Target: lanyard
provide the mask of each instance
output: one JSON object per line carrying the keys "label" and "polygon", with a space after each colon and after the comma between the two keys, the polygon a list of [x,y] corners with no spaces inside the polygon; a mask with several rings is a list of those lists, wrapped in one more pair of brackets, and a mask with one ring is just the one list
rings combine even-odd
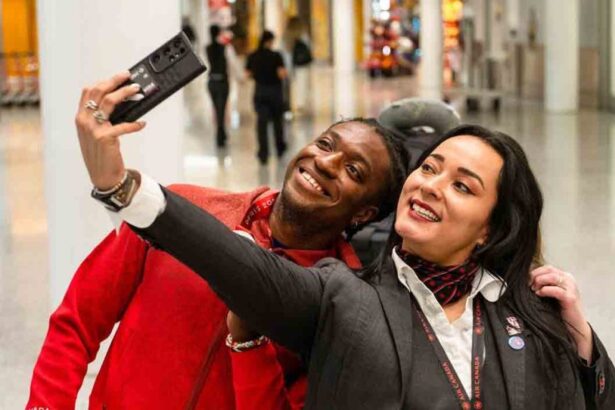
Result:
{"label": "lanyard", "polygon": [[481,371],[484,362],[483,353],[485,344],[484,341],[484,323],[480,299],[473,302],[473,326],[472,359],[471,365],[472,373],[472,377],[471,398],[468,397],[458,376],[446,354],[433,329],[415,298],[413,297],[415,309],[427,338],[433,347],[444,373],[452,388],[454,393],[460,404],[461,409],[468,410],[472,408],[477,409],[483,409],[483,404],[481,398]]}
{"label": "lanyard", "polygon": [[273,209],[273,206],[279,193],[277,191],[260,198],[255,201],[249,208],[241,222],[240,226],[248,230],[250,230],[254,222],[260,219],[268,219]]}

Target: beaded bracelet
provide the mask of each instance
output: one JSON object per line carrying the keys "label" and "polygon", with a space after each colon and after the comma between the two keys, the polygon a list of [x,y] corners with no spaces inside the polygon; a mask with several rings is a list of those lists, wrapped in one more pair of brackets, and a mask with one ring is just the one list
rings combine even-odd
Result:
{"label": "beaded bracelet", "polygon": [[113,193],[119,189],[123,185],[124,185],[128,177],[128,170],[125,170],[125,172],[122,179],[117,184],[110,188],[106,190],[100,190],[95,187],[93,189],[97,195],[109,195]]}
{"label": "beaded bracelet", "polygon": [[247,341],[243,342],[235,342],[229,332],[226,339],[226,346],[230,348],[233,352],[243,352],[260,346],[265,344],[269,342],[269,339],[264,335],[252,340]]}

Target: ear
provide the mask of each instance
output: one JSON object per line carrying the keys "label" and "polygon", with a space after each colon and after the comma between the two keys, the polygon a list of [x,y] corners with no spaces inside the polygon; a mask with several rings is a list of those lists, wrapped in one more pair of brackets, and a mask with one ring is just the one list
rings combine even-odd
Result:
{"label": "ear", "polygon": [[379,211],[378,207],[374,206],[366,206],[359,211],[353,216],[351,220],[351,224],[357,224],[361,225],[369,222],[376,218]]}
{"label": "ear", "polygon": [[482,247],[483,246],[485,245],[488,240],[489,234],[489,226],[487,225],[481,230],[480,235],[480,236],[477,241],[477,245]]}

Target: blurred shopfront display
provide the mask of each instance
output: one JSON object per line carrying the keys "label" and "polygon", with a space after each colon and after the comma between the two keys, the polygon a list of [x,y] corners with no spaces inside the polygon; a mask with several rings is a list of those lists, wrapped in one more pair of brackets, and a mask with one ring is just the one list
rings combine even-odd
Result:
{"label": "blurred shopfront display", "polygon": [[3,0],[1,4],[0,61],[0,105],[23,105],[38,104],[39,100],[38,73],[38,54],[35,0]]}
{"label": "blurred shopfront display", "polygon": [[369,33],[369,53],[363,65],[372,77],[381,76],[390,76],[402,74],[414,74],[417,65],[420,60],[419,33],[420,29],[420,20],[418,16],[418,1],[381,1],[372,0],[370,6],[371,11]]}
{"label": "blurred shopfront display", "polygon": [[[421,58],[420,30],[421,24],[419,12],[420,0],[370,0],[369,54],[362,64],[372,77],[380,76],[409,75],[415,74]],[[461,35],[461,22],[464,3],[460,0],[442,0],[443,29],[444,37],[444,72],[445,84],[450,85],[457,82],[461,69],[462,52]]]}

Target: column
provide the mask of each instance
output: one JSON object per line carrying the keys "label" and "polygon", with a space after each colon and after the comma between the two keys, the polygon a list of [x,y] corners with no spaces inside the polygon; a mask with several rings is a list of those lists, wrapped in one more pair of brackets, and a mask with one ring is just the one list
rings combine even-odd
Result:
{"label": "column", "polygon": [[264,14],[265,21],[264,24],[264,28],[273,32],[276,37],[274,44],[274,48],[278,48],[282,44],[281,40],[284,33],[286,23],[285,18],[283,0],[263,0]]}
{"label": "column", "polygon": [[332,12],[332,29],[331,33],[333,37],[333,62],[335,71],[339,73],[348,73],[353,71],[355,67],[354,38],[354,8],[352,0],[336,0],[331,2]]}
{"label": "column", "polygon": [[443,47],[442,6],[440,0],[421,0],[420,7],[421,29],[421,59],[419,77],[419,93],[422,97],[427,98],[442,99],[443,73]]}
{"label": "column", "polygon": [[579,88],[578,82],[579,70],[579,4],[578,0],[561,1],[557,0],[546,0],[544,17],[545,21],[545,108],[551,112],[572,112],[578,109]]}
{"label": "column", "polygon": [[[74,123],[74,119],[82,88],[130,67],[180,30],[180,2],[154,0],[145,7],[139,2],[128,2],[117,0],[91,0],[87,2],[75,0],[53,1],[39,0],[37,4],[40,49],[42,130],[45,140],[45,181],[50,259],[50,278],[51,306],[57,306],[76,268],[93,247],[112,229],[105,211],[89,197],[91,185],[82,161]],[[183,109],[181,91],[164,102],[143,118],[149,123],[142,132],[121,138],[126,165],[143,171],[165,184],[181,180],[182,160]]]}
{"label": "column", "polygon": [[189,0],[189,4],[187,6],[189,11],[188,15],[195,31],[197,38],[196,44],[194,45],[200,57],[205,55],[205,47],[210,43],[209,26],[209,8],[207,3],[202,0]]}

